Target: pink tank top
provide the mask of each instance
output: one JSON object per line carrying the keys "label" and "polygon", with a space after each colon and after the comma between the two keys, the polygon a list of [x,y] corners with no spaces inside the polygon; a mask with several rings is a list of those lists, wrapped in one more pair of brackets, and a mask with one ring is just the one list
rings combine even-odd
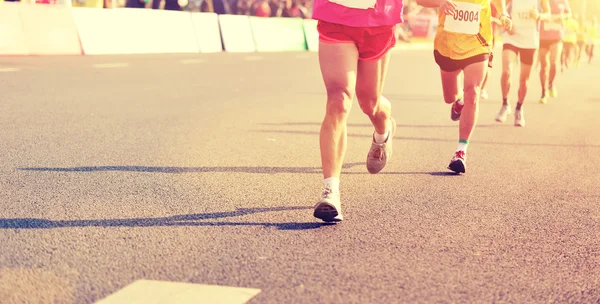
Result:
{"label": "pink tank top", "polygon": [[[540,29],[540,40],[562,40],[564,37],[564,21],[542,21]],[[568,0],[550,0],[551,12],[552,15],[564,14],[571,12],[571,8]]]}
{"label": "pink tank top", "polygon": [[398,24],[403,22],[403,0],[314,0],[313,9],[313,19],[354,27],[373,27]]}

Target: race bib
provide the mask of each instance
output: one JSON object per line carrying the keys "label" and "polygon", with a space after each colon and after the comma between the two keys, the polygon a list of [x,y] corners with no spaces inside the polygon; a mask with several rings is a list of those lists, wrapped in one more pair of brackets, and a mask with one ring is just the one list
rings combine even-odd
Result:
{"label": "race bib", "polygon": [[530,17],[530,11],[518,11],[513,14],[513,16],[512,20],[515,28],[522,29],[537,29],[537,21]]}
{"label": "race bib", "polygon": [[481,5],[477,4],[461,2],[456,2],[457,8],[454,13],[454,15],[446,15],[444,27],[444,30],[451,32],[474,35],[479,33],[480,27],[480,23]]}
{"label": "race bib", "polygon": [[329,0],[330,2],[338,4],[349,8],[360,9],[367,9],[374,8],[377,0]]}

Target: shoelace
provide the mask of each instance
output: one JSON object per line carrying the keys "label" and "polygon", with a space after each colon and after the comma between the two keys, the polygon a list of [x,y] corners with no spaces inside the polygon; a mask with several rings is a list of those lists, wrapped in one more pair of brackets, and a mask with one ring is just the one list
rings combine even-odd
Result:
{"label": "shoelace", "polygon": [[380,148],[375,149],[372,154],[372,157],[375,158],[379,159],[381,161],[383,158],[383,151],[382,151],[383,149],[379,147]]}
{"label": "shoelace", "polygon": [[461,150],[462,151],[456,151],[455,156],[455,158],[460,159],[464,159],[465,153],[465,152]]}
{"label": "shoelace", "polygon": [[324,197],[326,197],[332,193],[332,188],[331,190],[330,186],[328,186],[325,188],[324,189],[322,193],[322,197],[326,198]]}

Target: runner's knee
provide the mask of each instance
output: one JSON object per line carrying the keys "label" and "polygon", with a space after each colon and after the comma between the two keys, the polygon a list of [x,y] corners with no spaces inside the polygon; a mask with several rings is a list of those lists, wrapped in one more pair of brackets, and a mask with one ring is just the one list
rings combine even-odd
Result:
{"label": "runner's knee", "polygon": [[347,88],[343,88],[339,87],[341,88],[328,89],[327,98],[327,113],[330,115],[347,115],[351,109],[352,103],[352,96]]}
{"label": "runner's knee", "polygon": [[465,95],[464,102],[467,103],[476,104],[479,98],[481,88],[480,85],[474,84],[469,84],[465,86],[464,91]]}
{"label": "runner's knee", "polygon": [[504,70],[503,68],[502,74],[501,76],[503,80],[510,80],[512,75],[512,72],[510,68],[505,68]]}
{"label": "runner's knee", "polygon": [[365,114],[371,116],[375,115],[377,108],[378,100],[378,96],[377,92],[370,90],[361,90],[357,89],[356,95],[361,109]]}

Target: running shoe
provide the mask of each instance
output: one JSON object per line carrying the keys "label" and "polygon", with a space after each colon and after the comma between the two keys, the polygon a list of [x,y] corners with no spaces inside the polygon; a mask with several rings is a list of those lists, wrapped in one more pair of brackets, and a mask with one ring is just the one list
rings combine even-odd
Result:
{"label": "running shoe", "polygon": [[394,118],[390,118],[392,125],[392,129],[388,137],[384,143],[380,144],[375,141],[374,134],[373,137],[371,147],[368,153],[366,163],[367,169],[369,173],[374,174],[379,173],[386,166],[388,158],[391,158],[392,152],[392,140],[396,130],[396,122]]}
{"label": "running shoe", "polygon": [[523,109],[519,110],[516,110],[515,113],[515,120],[514,125],[518,127],[524,127],[525,125],[525,121],[523,111]]}
{"label": "running shoe", "polygon": [[466,171],[466,154],[464,151],[460,150],[456,151],[448,167],[448,169],[455,172],[456,173],[465,173]]}
{"label": "running shoe", "polygon": [[343,216],[341,210],[340,193],[332,193],[331,188],[327,188],[323,191],[321,200],[315,205],[314,212],[314,217],[318,218],[326,222],[339,222],[343,220]]}
{"label": "running shoe", "polygon": [[511,109],[509,105],[503,105],[501,108],[501,109],[496,118],[496,121],[499,122],[505,122],[508,116],[511,112]]}
{"label": "running shoe", "polygon": [[543,94],[541,98],[540,99],[540,103],[545,104],[547,103],[548,99],[549,98],[545,95],[547,94]]}
{"label": "running shoe", "polygon": [[457,121],[460,119],[464,104],[462,105],[457,102],[454,102],[451,108],[451,120],[456,121]]}
{"label": "running shoe", "polygon": [[482,89],[481,92],[481,94],[480,95],[482,99],[487,100],[489,97],[488,93],[486,89]]}
{"label": "running shoe", "polygon": [[555,98],[559,95],[558,94],[556,88],[550,88],[549,93],[550,97]]}

